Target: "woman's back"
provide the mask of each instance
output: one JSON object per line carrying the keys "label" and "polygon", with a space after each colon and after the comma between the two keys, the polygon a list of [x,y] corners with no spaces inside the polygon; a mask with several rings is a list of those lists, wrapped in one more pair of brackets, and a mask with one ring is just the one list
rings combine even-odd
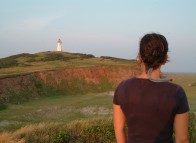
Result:
{"label": "woman's back", "polygon": [[172,142],[173,126],[175,114],[183,113],[188,111],[188,105],[185,93],[183,89],[179,86],[175,84],[168,82],[161,82],[159,83],[153,82],[147,79],[137,78],[131,78],[121,83],[116,90],[114,97],[114,104],[120,105],[125,116],[128,128],[128,142],[146,143],[157,142],[161,143],[162,142]]}

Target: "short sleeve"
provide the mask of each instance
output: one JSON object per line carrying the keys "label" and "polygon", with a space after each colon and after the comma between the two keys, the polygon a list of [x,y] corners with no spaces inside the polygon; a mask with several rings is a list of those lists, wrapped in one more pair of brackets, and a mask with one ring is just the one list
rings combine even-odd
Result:
{"label": "short sleeve", "polygon": [[114,94],[113,100],[113,104],[120,105],[120,98],[122,94],[123,86],[124,81],[122,81],[117,87]]}
{"label": "short sleeve", "polygon": [[180,88],[177,93],[178,100],[177,101],[177,107],[176,114],[181,114],[189,111],[189,107],[186,94],[184,90],[181,88]]}

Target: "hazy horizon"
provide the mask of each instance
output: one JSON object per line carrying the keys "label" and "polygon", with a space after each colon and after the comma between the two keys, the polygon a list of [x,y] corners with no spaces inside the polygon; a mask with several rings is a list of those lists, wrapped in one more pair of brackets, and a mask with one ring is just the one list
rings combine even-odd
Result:
{"label": "hazy horizon", "polygon": [[86,0],[81,1],[79,0],[66,1],[62,0],[56,1],[51,0],[31,1],[20,0],[14,1],[9,0],[1,2],[0,9],[1,22],[0,23],[0,50],[1,48],[0,58],[6,57],[22,53],[28,53],[32,54],[47,51],[56,51],[57,41],[61,37],[63,52],[94,54],[96,57],[107,56],[129,59],[135,59],[138,52],[140,38],[145,34],[154,32],[162,34],[167,38],[169,45],[169,51],[170,62],[163,67],[164,72],[196,73],[196,67],[194,63],[196,60],[196,29],[194,28],[196,24],[196,1],[192,0],[187,1],[179,0],[167,0],[163,1],[159,0],[140,0],[136,1],[130,0],[124,0],[120,1],[116,0],[102,0],[98,1]]}

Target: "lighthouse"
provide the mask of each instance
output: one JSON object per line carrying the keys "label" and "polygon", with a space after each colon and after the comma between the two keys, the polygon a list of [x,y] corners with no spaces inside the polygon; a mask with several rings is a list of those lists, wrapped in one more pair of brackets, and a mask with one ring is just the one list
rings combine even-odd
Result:
{"label": "lighthouse", "polygon": [[62,43],[61,39],[58,39],[57,44],[57,51],[62,51]]}

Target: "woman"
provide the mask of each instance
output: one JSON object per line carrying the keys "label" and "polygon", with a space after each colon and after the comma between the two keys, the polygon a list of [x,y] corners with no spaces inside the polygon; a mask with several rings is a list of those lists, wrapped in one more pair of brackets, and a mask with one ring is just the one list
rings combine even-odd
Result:
{"label": "woman", "polygon": [[[141,40],[140,43],[140,47],[138,57],[139,62],[141,66],[142,72],[140,76],[135,78],[131,78],[120,83],[115,92],[113,101],[114,121],[114,126],[117,143],[173,143],[173,126],[175,131],[175,143],[188,143],[188,114],[189,108],[185,92],[179,85],[169,82],[169,80],[160,78],[161,76],[161,66],[167,62],[168,58],[167,54],[168,50],[168,44],[166,38],[162,35],[154,33],[150,34],[146,34]],[[124,126],[126,122],[128,130],[128,135],[127,139],[124,130]]]}

